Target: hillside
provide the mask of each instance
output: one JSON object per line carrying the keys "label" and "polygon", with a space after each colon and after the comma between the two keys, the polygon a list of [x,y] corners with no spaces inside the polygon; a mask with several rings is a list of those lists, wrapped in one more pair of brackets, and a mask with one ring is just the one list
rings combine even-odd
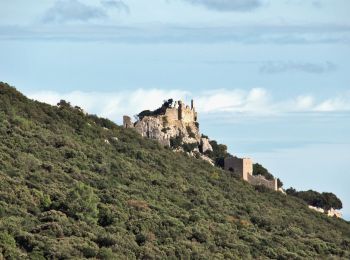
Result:
{"label": "hillside", "polygon": [[340,219],[331,218],[308,209],[306,203],[297,198],[288,196],[259,187],[255,188],[206,162],[162,147],[156,142],[143,138],[132,129],[124,129],[108,120],[85,114],[78,108],[74,108],[62,101],[60,107],[54,107],[28,99],[7,84],[1,83],[0,88],[0,259],[60,259],[83,258],[114,259],[176,259],[264,259],[268,258],[289,259],[314,258],[350,258],[350,223]]}

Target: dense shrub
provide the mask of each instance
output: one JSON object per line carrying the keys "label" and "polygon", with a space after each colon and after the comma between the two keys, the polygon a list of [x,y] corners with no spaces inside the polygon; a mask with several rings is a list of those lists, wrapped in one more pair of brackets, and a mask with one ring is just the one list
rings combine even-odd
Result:
{"label": "dense shrub", "polygon": [[342,203],[341,201],[335,194],[327,192],[320,193],[316,191],[311,190],[305,191],[297,191],[293,188],[290,188],[286,190],[286,194],[297,197],[303,200],[310,205],[328,210],[332,208],[335,209],[341,209],[342,207]]}
{"label": "dense shrub", "polygon": [[[350,258],[350,224],[344,220],[330,218],[308,209],[304,202],[297,198],[253,187],[216,167],[212,167],[208,163],[162,147],[156,142],[143,138],[131,129],[123,129],[109,120],[86,114],[79,108],[62,101],[59,108],[29,100],[6,84],[0,83],[0,259],[144,259],[307,259]],[[226,147],[212,142],[214,150],[211,155],[220,166],[220,160],[227,155]],[[327,200],[332,201],[333,197],[326,195]]]}

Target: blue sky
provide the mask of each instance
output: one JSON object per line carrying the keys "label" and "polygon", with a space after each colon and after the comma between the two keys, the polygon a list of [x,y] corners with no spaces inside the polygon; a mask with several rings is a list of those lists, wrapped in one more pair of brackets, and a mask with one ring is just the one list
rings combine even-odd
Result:
{"label": "blue sky", "polygon": [[42,1],[13,0],[0,2],[0,80],[10,83],[30,97],[53,104],[62,98],[66,99],[92,113],[107,117],[119,123],[123,114],[133,115],[145,108],[157,108],[165,98],[183,99],[188,102],[193,97],[199,114],[201,131],[212,138],[228,145],[230,152],[240,156],[249,156],[266,167],[275,175],[283,180],[286,188],[309,189],[334,192],[342,199],[344,216],[350,220],[350,176],[347,171],[350,167],[350,29],[348,14],[350,4],[348,0],[116,0],[50,0]]}

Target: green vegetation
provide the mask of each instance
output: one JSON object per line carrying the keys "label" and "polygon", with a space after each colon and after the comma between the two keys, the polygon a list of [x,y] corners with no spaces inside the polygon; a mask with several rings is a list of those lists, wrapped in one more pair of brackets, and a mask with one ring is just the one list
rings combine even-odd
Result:
{"label": "green vegetation", "polygon": [[[173,99],[164,100],[162,106],[157,109],[153,111],[147,110],[145,110],[139,113],[137,116],[139,120],[142,120],[143,117],[148,116],[153,116],[164,115],[166,111],[166,109],[172,107],[173,103]],[[166,124],[168,122],[163,122],[163,124]],[[163,119],[166,120],[168,119]]]}
{"label": "green vegetation", "polygon": [[341,201],[335,194],[327,192],[320,193],[316,191],[311,190],[305,191],[297,191],[293,188],[290,188],[286,190],[286,194],[297,197],[303,200],[310,205],[316,207],[323,208],[324,210],[328,210],[332,208],[335,209],[341,209],[342,207],[342,203]]}
{"label": "green vegetation", "polygon": [[[328,217],[307,208],[307,204],[301,199],[257,187],[256,188],[201,160],[161,147],[157,142],[143,138],[132,129],[124,129],[108,120],[85,114],[78,108],[72,107],[68,103],[55,107],[29,100],[8,85],[0,83],[0,259],[79,259],[84,258],[107,259],[252,259],[309,259],[350,258],[350,224],[344,220]],[[215,156],[222,155],[217,150]]]}
{"label": "green vegetation", "polygon": [[206,155],[214,161],[215,165],[221,168],[224,168],[224,159],[227,157],[231,156],[227,151],[227,146],[222,144],[218,144],[217,141],[211,139],[210,144],[212,147],[213,151],[208,150],[208,151],[205,152],[205,156]]}

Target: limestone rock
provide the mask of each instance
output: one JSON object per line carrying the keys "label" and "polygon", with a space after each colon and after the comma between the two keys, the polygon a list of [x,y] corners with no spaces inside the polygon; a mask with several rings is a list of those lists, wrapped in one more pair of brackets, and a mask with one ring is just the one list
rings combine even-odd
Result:
{"label": "limestone rock", "polygon": [[[211,151],[213,150],[207,138],[201,138],[201,134],[199,130],[199,125],[197,121],[197,112],[196,112],[192,101],[190,106],[185,105],[182,101],[172,102],[172,100],[168,100],[168,102],[164,102],[163,106],[154,111],[145,110],[139,114],[139,119],[134,124],[129,116],[123,116],[123,124],[124,128],[133,128],[144,137],[156,140],[161,144],[165,146],[170,146],[175,143],[173,148],[177,147],[177,149],[186,150],[189,154],[193,151],[199,152]],[[211,160],[207,156],[204,160]],[[180,147],[187,144],[190,144],[185,147]],[[188,151],[190,148],[192,151]]]}
{"label": "limestone rock", "polygon": [[339,211],[332,208],[331,209],[327,211],[327,215],[331,217],[336,216],[334,217],[341,218],[342,218],[342,213]]}
{"label": "limestone rock", "polygon": [[209,144],[209,139],[207,138],[201,138],[201,141],[202,153],[205,153],[207,151],[213,151],[213,149],[210,143]]}

